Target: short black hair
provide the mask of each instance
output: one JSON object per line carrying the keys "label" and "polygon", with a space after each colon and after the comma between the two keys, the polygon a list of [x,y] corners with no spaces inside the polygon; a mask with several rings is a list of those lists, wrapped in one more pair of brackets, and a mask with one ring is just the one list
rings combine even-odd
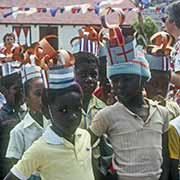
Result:
{"label": "short black hair", "polygon": [[45,89],[44,87],[42,97],[42,102],[45,107],[48,107],[48,105],[51,105],[54,101],[57,96],[61,96],[70,92],[76,92],[82,95],[83,95],[81,87],[77,84],[75,84],[71,86],[63,89],[57,89],[59,90],[53,89]]}
{"label": "short black hair", "polygon": [[21,76],[19,72],[14,72],[16,73],[13,73],[9,75],[1,77],[0,82],[0,87],[4,87],[4,88],[8,89],[17,82],[18,82],[18,85],[21,86],[22,85],[21,80]]}
{"label": "short black hair", "polygon": [[175,22],[176,25],[179,29],[180,27],[180,1],[176,1],[178,2],[174,2],[169,5],[167,11],[168,11],[169,19]]}
{"label": "short black hair", "polygon": [[79,53],[75,53],[73,54],[75,58],[75,68],[78,68],[76,67],[82,63],[95,63],[97,66],[98,68],[98,59],[94,54],[87,52],[77,52]]}

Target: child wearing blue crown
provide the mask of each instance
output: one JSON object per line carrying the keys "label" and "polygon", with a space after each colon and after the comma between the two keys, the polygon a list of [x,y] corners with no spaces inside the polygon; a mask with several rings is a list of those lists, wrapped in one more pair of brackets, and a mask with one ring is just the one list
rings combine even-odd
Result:
{"label": "child wearing blue crown", "polygon": [[[113,167],[117,172],[119,180],[157,180],[160,178],[162,170],[161,168],[163,156],[166,157],[168,156],[167,142],[162,144],[162,138],[167,141],[168,117],[168,112],[165,108],[150,100],[144,98],[143,93],[143,89],[146,83],[151,77],[147,61],[143,55],[138,54],[135,50],[135,44],[133,37],[128,40],[124,39],[121,29],[118,27],[111,27],[106,24],[110,28],[109,38],[106,44],[108,60],[108,76],[112,83],[114,92],[118,100],[118,102],[99,111],[95,116],[89,129],[92,136],[92,142],[105,133],[107,134],[114,150],[113,162]],[[117,12],[120,17],[122,12]],[[162,151],[162,145],[164,145],[163,150],[163,154]],[[162,178],[166,179],[163,174]],[[122,17],[118,18],[122,20]]]}

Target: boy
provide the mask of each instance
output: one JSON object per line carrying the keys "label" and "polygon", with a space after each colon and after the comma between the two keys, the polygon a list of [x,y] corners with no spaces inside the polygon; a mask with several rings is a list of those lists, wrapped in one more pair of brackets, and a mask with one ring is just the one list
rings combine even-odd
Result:
{"label": "boy", "polygon": [[27,179],[31,175],[34,170],[39,170],[41,179],[44,180],[61,180],[70,180],[72,179],[77,180],[81,179],[94,180],[94,178],[91,163],[91,157],[90,136],[88,132],[84,130],[78,128],[81,118],[82,98],[82,94],[81,90],[79,86],[74,80],[73,67],[63,68],[62,64],[52,67],[48,70],[48,81],[45,81],[45,85],[46,89],[44,94],[43,101],[48,107],[52,125],[48,128],[40,139],[35,142],[25,153],[21,160],[12,168],[10,172],[4,180],[23,179]]}
{"label": "boy", "polygon": [[97,63],[98,60],[96,56],[91,53],[85,52],[81,52],[74,54],[75,58],[75,76],[76,80],[80,85],[82,89],[83,93],[83,110],[82,108],[83,114],[80,126],[81,128],[88,129],[88,128],[92,121],[92,119],[97,112],[101,109],[105,107],[105,103],[104,103],[95,96],[93,94],[94,90],[96,89],[99,76],[98,68]]}
{"label": "boy", "polygon": [[24,112],[21,113],[19,110],[20,110],[20,106],[23,102],[22,99],[21,82],[21,78],[20,73],[16,72],[2,77],[0,81],[0,86],[1,92],[4,96],[6,101],[5,102],[1,108],[0,111],[0,150],[1,148],[0,155],[1,162],[0,165],[0,174],[1,180],[7,174],[9,166],[9,162],[5,157],[5,155],[9,139],[9,135],[10,131],[17,123],[21,121],[24,116]]}
{"label": "boy", "polygon": [[[38,66],[33,65],[29,64],[25,64],[27,65],[24,65],[21,71],[22,77],[23,89],[24,91],[25,101],[28,108],[28,111],[22,121],[17,124],[10,132],[10,138],[8,146],[6,153],[6,157],[10,159],[12,162],[12,164],[16,163],[22,156],[25,150],[26,151],[32,144],[32,143],[40,137],[49,123],[49,121],[43,116],[42,111],[42,97],[43,85],[42,72],[40,67]],[[39,180],[38,174],[36,172],[36,174],[32,176],[29,180]]]}
{"label": "boy", "polygon": [[168,111],[168,119],[171,120],[180,115],[180,108],[176,102],[169,100],[166,98],[168,90],[171,77],[170,60],[169,56],[165,55],[157,55],[147,54],[146,57],[147,61],[148,59],[150,69],[151,71],[151,78],[150,80],[145,87],[147,95],[147,97],[153,100],[157,100],[159,103],[161,105],[166,107]]}
{"label": "boy", "polygon": [[[150,79],[150,73],[147,62],[143,56],[139,57],[135,56],[133,40],[119,46],[110,47],[108,44],[108,75],[112,83],[114,91],[119,101],[115,103],[115,104],[105,108],[97,113],[93,120],[89,130],[93,137],[92,142],[94,141],[104,133],[108,135],[114,151],[113,165],[117,172],[119,179],[124,180],[158,180],[161,174],[162,153],[162,134],[167,131],[167,110],[153,102],[144,98],[142,92],[146,81]],[[166,148],[166,154],[167,152],[167,146]]]}

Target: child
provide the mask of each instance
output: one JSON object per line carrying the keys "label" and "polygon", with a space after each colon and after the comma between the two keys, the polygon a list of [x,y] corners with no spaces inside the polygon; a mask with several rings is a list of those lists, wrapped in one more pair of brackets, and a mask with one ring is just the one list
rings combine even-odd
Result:
{"label": "child", "polygon": [[[21,158],[25,150],[26,150],[31,146],[33,142],[39,138],[42,134],[44,130],[43,131],[43,127],[45,127],[48,125],[48,121],[42,114],[42,103],[41,99],[43,87],[43,84],[41,68],[38,66],[27,64],[25,65],[24,65],[21,72],[22,76],[22,80],[25,97],[25,101],[27,105],[28,109],[28,111],[23,120],[19,123],[11,130],[10,134],[10,138],[7,151],[6,153],[6,157],[12,160],[13,164],[14,163]],[[38,175],[30,178],[34,180],[39,179]]]}
{"label": "child", "polygon": [[[108,76],[112,82],[113,88],[118,100],[115,104],[107,107],[97,113],[93,120],[89,130],[92,135],[92,142],[94,141],[104,133],[108,135],[114,151],[113,166],[116,169],[119,179],[124,180],[158,180],[161,174],[162,152],[162,134],[167,131],[167,110],[164,108],[149,100],[145,99],[142,93],[144,85],[150,78],[150,72],[148,68],[148,64],[144,57],[135,55],[134,46],[134,40],[124,41],[121,45],[115,44],[111,47],[111,42],[108,41],[107,45],[108,51]],[[165,139],[167,139],[167,134],[165,133]],[[167,152],[167,147],[166,148],[166,154]],[[167,146],[167,143],[164,143]]]}
{"label": "child", "polygon": [[20,106],[22,102],[21,80],[20,72],[16,72],[2,77],[0,81],[0,86],[1,92],[4,96],[6,101],[5,102],[1,108],[0,111],[0,150],[1,148],[0,155],[0,162],[1,160],[0,167],[0,178],[1,180],[5,176],[8,171],[9,167],[9,160],[5,158],[5,155],[7,147],[9,140],[9,135],[10,131],[17,123],[21,121],[24,116],[24,112],[20,114]]}
{"label": "child", "polygon": [[36,170],[40,171],[40,176],[42,180],[61,180],[59,179],[66,180],[80,180],[78,179],[94,180],[91,162],[91,157],[90,136],[88,132],[84,130],[78,128],[81,120],[82,97],[82,93],[80,87],[74,80],[73,67],[69,67],[65,68],[61,65],[56,66],[52,67],[48,70],[48,81],[45,81],[45,85],[46,89],[44,94],[43,101],[48,107],[52,125],[48,127],[42,137],[33,144],[25,153],[20,161],[12,168],[10,173],[6,176],[5,180],[19,179],[26,179]]}
{"label": "child", "polygon": [[[150,48],[148,48],[148,52],[149,51],[146,56],[147,61],[148,59],[150,69],[151,71],[151,78],[150,80],[145,87],[147,95],[148,98],[158,101],[160,105],[162,105],[166,107],[168,111],[168,119],[171,120],[180,115],[180,108],[176,102],[169,100],[166,98],[168,90],[171,77],[170,58],[168,54],[165,54],[162,50],[161,54],[158,54],[158,52],[153,54],[152,53]],[[163,34],[166,32],[159,32],[153,35],[154,36],[155,36],[162,33]]]}
{"label": "child", "polygon": [[99,72],[98,71],[97,61],[97,57],[91,53],[85,52],[81,52],[74,54],[75,58],[75,74],[76,80],[80,85],[82,89],[83,93],[83,114],[80,126],[82,128],[87,129],[91,123],[94,116],[99,110],[105,107],[105,103],[104,103],[95,96],[94,97],[93,93],[97,86]]}

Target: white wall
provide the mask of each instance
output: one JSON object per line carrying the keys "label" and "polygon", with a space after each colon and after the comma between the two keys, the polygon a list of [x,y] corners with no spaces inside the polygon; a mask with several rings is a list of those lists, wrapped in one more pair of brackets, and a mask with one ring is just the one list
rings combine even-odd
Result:
{"label": "white wall", "polygon": [[72,49],[71,44],[70,46],[70,41],[73,37],[78,36],[78,30],[83,26],[74,26],[67,25],[63,26],[59,26],[59,48],[61,48],[71,51]]}
{"label": "white wall", "polygon": [[[63,48],[64,49],[71,51],[72,49],[71,44],[70,46],[70,41],[73,37],[78,36],[78,31],[82,26],[63,25],[57,25],[58,27],[58,35],[59,49]],[[39,34],[39,25],[28,25],[26,26],[31,26],[31,41],[32,43],[39,40],[40,35]],[[12,29],[13,25],[0,25],[0,42],[3,42],[3,36],[7,33],[12,32]],[[23,41],[23,37],[20,36],[20,42]]]}
{"label": "white wall", "polygon": [[6,25],[0,24],[0,43],[3,43],[3,36],[7,33],[13,32],[12,31],[12,26],[10,25]]}

